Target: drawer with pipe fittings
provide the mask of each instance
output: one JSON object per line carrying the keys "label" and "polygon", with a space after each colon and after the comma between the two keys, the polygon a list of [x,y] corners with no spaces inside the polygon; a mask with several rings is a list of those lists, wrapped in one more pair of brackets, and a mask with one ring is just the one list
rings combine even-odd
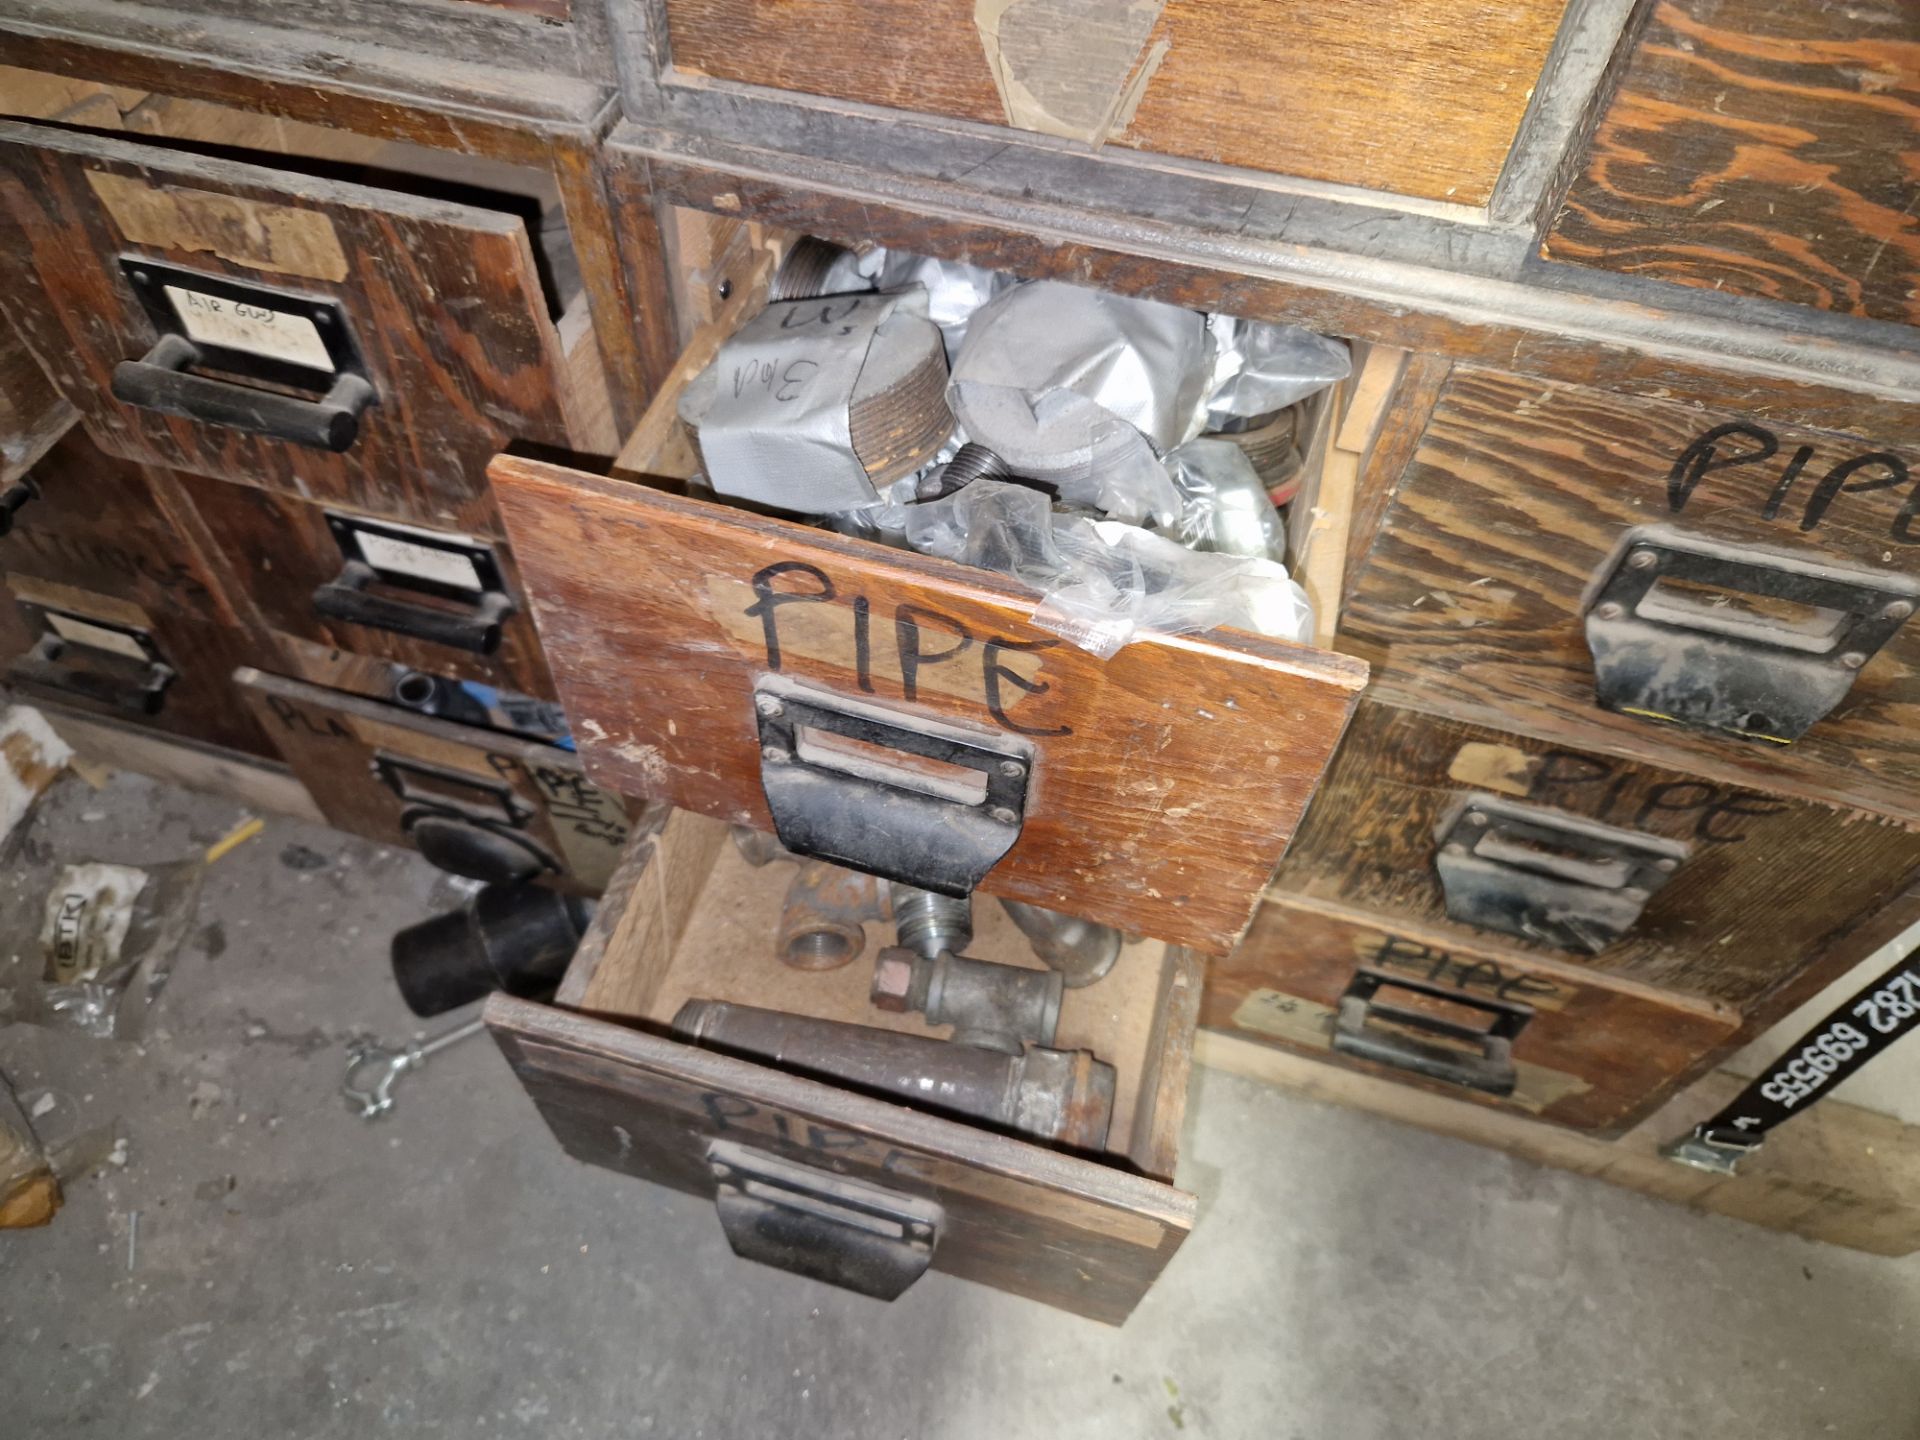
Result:
{"label": "drawer with pipe fittings", "polygon": [[[755,872],[720,822],[656,805],[641,820],[552,1006],[495,995],[484,1012],[493,1034],[561,1145],[577,1159],[715,1201],[718,1222],[738,1255],[879,1298],[893,1299],[931,1268],[1115,1324],[1125,1319],[1182,1242],[1194,1221],[1194,1198],[1172,1185],[1200,992],[1200,957],[1157,942],[1110,943],[1089,969],[1074,946],[1047,947],[1064,932],[1020,922],[983,897],[956,921],[948,899],[815,862]],[[874,951],[865,936],[892,923],[901,945]]]}
{"label": "drawer with pipe fittings", "polygon": [[[402,519],[484,533],[498,531],[482,473],[487,458],[511,439],[563,449],[606,450],[606,420],[592,405],[597,358],[583,295],[567,261],[536,255],[543,177],[469,161],[456,187],[434,172],[433,154],[305,126],[242,132],[338,137],[339,155],[242,151],[248,161],[206,155],[199,146],[0,120],[0,253],[17,279],[4,302],[27,347],[103,449],[141,463],[197,472]],[[8,100],[7,74],[0,74],[0,114],[27,102]]]}
{"label": "drawer with pipe fittings", "polygon": [[1363,913],[1385,928],[1405,924],[1482,952],[1550,957],[1605,975],[1758,1013],[1778,1003],[1777,993],[1815,983],[1846,936],[1898,898],[1920,871],[1920,832],[1898,820],[1702,778],[1697,774],[1389,706],[1368,698],[1363,704],[1274,881],[1275,896]]}
{"label": "drawer with pipe fittings", "polygon": [[[630,803],[585,779],[577,758],[561,745],[491,727],[494,718],[445,702],[436,715],[246,668],[234,677],[243,704],[308,791],[329,825],[387,844],[411,846],[444,871],[495,884],[539,881],[578,894],[595,895],[605,886],[629,833]],[[410,671],[415,687],[432,678]]]}

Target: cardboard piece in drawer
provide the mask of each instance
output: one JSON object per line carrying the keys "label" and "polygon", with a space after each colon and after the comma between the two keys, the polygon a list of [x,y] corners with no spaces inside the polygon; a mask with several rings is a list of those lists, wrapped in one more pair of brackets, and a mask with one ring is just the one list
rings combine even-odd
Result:
{"label": "cardboard piece in drawer", "polygon": [[[1439,931],[1467,945],[1564,958],[1604,972],[1746,1008],[1808,970],[1820,972],[1823,953],[1897,899],[1920,869],[1920,834],[1899,823],[1540,740],[1397,709],[1368,700],[1362,706],[1275,882],[1277,891]],[[1637,837],[1641,852],[1675,862],[1653,883],[1621,845]],[[1489,822],[1480,828],[1493,845],[1468,837],[1470,804]],[[1509,827],[1516,813],[1534,823]]]}
{"label": "cardboard piece in drawer", "polygon": [[1442,393],[1357,574],[1341,624],[1342,647],[1372,662],[1375,696],[1389,702],[1638,757],[1723,782],[1920,820],[1920,498],[1916,431],[1867,437],[1799,430],[1774,421],[1470,370],[1456,370]]}
{"label": "cardboard piece in drawer", "polygon": [[630,830],[626,802],[585,780],[576,758],[565,750],[252,670],[242,670],[234,679],[249,708],[319,806],[328,824],[384,843],[416,847],[442,868],[491,882],[539,880],[576,893],[597,894],[606,883]]}
{"label": "cardboard piece in drawer", "polygon": [[916,883],[907,863],[946,866],[962,850],[990,855],[966,884],[1217,954],[1239,938],[1325,767],[1365,679],[1365,667],[1330,653],[1233,632],[1178,637],[1147,635],[1104,662],[1032,625],[1037,596],[989,572],[553,465],[502,456],[490,470],[557,682],[589,773],[611,788],[762,830],[783,829],[770,805],[801,771],[808,792],[792,811],[866,850],[824,853],[840,863]]}

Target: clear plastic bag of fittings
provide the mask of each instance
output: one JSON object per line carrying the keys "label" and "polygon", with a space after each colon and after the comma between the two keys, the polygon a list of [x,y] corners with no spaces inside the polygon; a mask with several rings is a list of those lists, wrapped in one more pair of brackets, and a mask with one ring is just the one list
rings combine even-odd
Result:
{"label": "clear plastic bag of fittings", "polygon": [[147,1015],[171,977],[174,960],[193,922],[206,865],[198,859],[138,866],[92,862],[64,865],[39,900],[37,912],[14,916],[10,934],[33,937],[31,951],[8,968],[9,985],[0,994],[0,1014],[5,1018],[105,1039],[136,1039],[143,1033]]}
{"label": "clear plastic bag of fittings", "polygon": [[1193,550],[1166,536],[1135,526],[1057,512],[1046,493],[1006,481],[980,478],[941,500],[908,507],[906,535],[916,550],[1007,575],[1042,593],[1033,623],[1106,660],[1144,630],[1183,635],[1226,625],[1299,642],[1311,634],[1312,618],[1306,595],[1276,560],[1267,557]]}

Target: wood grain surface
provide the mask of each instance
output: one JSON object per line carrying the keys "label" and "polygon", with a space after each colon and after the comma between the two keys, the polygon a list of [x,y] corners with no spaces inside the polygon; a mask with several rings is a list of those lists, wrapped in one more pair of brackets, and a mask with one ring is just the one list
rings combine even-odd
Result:
{"label": "wood grain surface", "polygon": [[[1382,924],[1410,923],[1488,953],[1549,954],[1599,971],[1763,1013],[1774,988],[1831,964],[1840,940],[1897,898],[1920,870],[1920,835],[1890,821],[1702,779],[1690,772],[1613,759],[1554,740],[1529,738],[1399,709],[1364,701],[1276,879],[1275,893],[1374,913]],[[1434,863],[1438,830],[1451,807],[1476,792],[1490,792],[1580,817],[1687,843],[1692,851],[1623,938],[1590,958],[1449,920]]]}
{"label": "wood grain surface", "polygon": [[586,781],[576,757],[554,747],[440,719],[249,669],[235,678],[238,695],[316,802],[329,825],[390,845],[413,844],[401,822],[407,803],[379,776],[374,757],[391,756],[508,790],[526,813],[519,831],[559,863],[556,887],[595,895],[606,885],[629,835],[627,803]]}
{"label": "wood grain surface", "polygon": [[[1566,0],[1420,0],[1396,6],[1392,25],[1381,25],[1368,9],[1306,0],[1174,0],[1162,4],[1092,7],[1055,0],[1021,0],[989,7],[962,0],[762,4],[747,0],[666,0],[668,27],[675,68],[748,84],[1120,145],[1147,152],[1471,205],[1485,204],[1504,164],[1566,7]],[[993,13],[992,41],[983,43],[980,15]]]}
{"label": "wood grain surface", "polygon": [[0,488],[8,485],[28,470],[77,419],[76,411],[62,399],[22,340],[17,330],[0,314]]}
{"label": "wood grain surface", "polygon": [[[1268,899],[1239,948],[1209,965],[1201,1024],[1432,1091],[1516,1111],[1577,1129],[1615,1133],[1657,1106],[1671,1089],[1726,1048],[1740,1027],[1736,1014],[1605,977],[1580,967],[1485,946],[1362,912],[1288,896]],[[1469,999],[1528,1004],[1534,1012],[1512,1044],[1515,1065],[1542,1073],[1525,1079],[1512,1097],[1498,1097],[1333,1051],[1322,1012],[1334,1010],[1361,965],[1443,987]],[[1313,1024],[1267,1023],[1277,1006],[1316,1018]]]}
{"label": "wood grain surface", "polygon": [[1656,0],[1541,250],[1549,259],[1908,324],[1920,323],[1920,11],[1913,4],[1817,5],[1800,0]]}
{"label": "wood grain surface", "polygon": [[1343,624],[1342,647],[1371,661],[1378,698],[1696,771],[1705,778],[1920,819],[1920,627],[1907,625],[1861,670],[1840,706],[1792,745],[1768,744],[1600,711],[1582,622],[1583,596],[1629,528],[1663,523],[1700,537],[1909,575],[1920,569],[1920,528],[1909,515],[1920,480],[1920,430],[1853,436],[1798,430],[1746,417],[1458,369],[1437,407],[1355,582]]}
{"label": "wood grain surface", "polygon": [[809,566],[835,590],[830,602],[776,606],[789,630],[778,670],[848,696],[861,695],[855,626],[864,612],[870,640],[866,695],[875,703],[1032,740],[1036,757],[1022,836],[985,881],[992,891],[1217,953],[1237,940],[1332,751],[1366,676],[1345,658],[1248,636],[1144,637],[1104,662],[1031,624],[1036,597],[993,574],[647,488],[503,456],[491,470],[561,695],[590,772],[611,788],[768,830],[751,687],[771,666],[753,583],[804,592],[817,583],[767,566]]}
{"label": "wood grain surface", "polygon": [[1040,225],[997,214],[996,200],[956,184],[927,187],[933,198],[898,201],[757,170],[710,162],[660,132],[627,131],[610,152],[623,169],[644,173],[655,198],[855,245],[873,242],[1005,270],[1026,278],[1053,278],[1209,311],[1299,324],[1329,335],[1367,340],[1552,380],[1729,409],[1774,422],[1891,434],[1914,431],[1916,408],[1911,392],[1895,395],[1855,373],[1838,375],[1863,353],[1838,341],[1795,336],[1789,363],[1781,363],[1779,333],[1725,334],[1676,346],[1644,303],[1567,299],[1533,286],[1485,286],[1435,269],[1415,272],[1390,293],[1337,276],[1291,277],[1240,250],[1195,249],[1217,237],[1122,227],[1117,235],[1101,217],[1056,209]]}
{"label": "wood grain surface", "polygon": [[6,666],[29,651],[40,638],[43,629],[23,601],[113,625],[132,625],[148,634],[160,660],[175,672],[157,714],[132,716],[115,707],[59,689],[28,688],[12,682],[29,703],[44,700],[85,713],[132,721],[144,729],[274,759],[278,753],[236,694],[230,679],[237,667],[272,663],[275,654],[269,641],[257,634],[166,610],[151,611],[119,598],[17,572],[8,574],[0,593],[0,682],[5,680]]}
{"label": "wood grain surface", "polygon": [[[569,442],[563,363],[522,224],[513,216],[86,135],[11,123],[0,126],[0,238],[21,278],[3,302],[63,394],[80,410],[99,444],[128,458],[263,485],[401,518],[486,532],[498,527],[482,477],[485,460],[512,438],[564,448]],[[135,409],[111,398],[113,367],[147,353],[156,334],[118,267],[122,254],[148,255],[194,270],[341,302],[378,395],[352,448],[339,455]],[[199,217],[169,244],[168,226],[181,213]],[[124,232],[138,215],[139,240]]]}
{"label": "wood grain surface", "polygon": [[39,494],[17,513],[12,531],[0,540],[0,574],[32,576],[118,597],[155,612],[172,612],[214,624],[243,625],[247,618],[220,579],[218,562],[189,513],[177,477],[100,452],[79,428],[60,439],[29,473]]}
{"label": "wood grain surface", "polygon": [[[541,699],[554,699],[554,686],[509,548],[504,543],[448,532],[458,538],[477,538],[491,550],[517,609],[502,625],[499,645],[491,654],[479,654],[369,625],[356,624],[322,615],[312,604],[315,589],[339,577],[345,560],[326,520],[330,508],[281,494],[198,475],[180,474],[176,481],[214,546],[226,590],[245,599],[264,627],[278,634],[447,677],[498,686]],[[446,603],[391,587],[383,593],[430,608],[447,608]],[[352,514],[335,506],[330,513]]]}

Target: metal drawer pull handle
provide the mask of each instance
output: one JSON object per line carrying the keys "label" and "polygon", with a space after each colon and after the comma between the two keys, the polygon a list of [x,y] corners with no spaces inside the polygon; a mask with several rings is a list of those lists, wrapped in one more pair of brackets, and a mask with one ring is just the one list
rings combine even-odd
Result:
{"label": "metal drawer pull handle", "polygon": [[943,1217],[939,1204],[781,1159],[728,1141],[714,1141],[706,1157],[716,1185],[715,1201],[725,1235],[737,1256],[878,1299],[894,1300],[928,1269]]}
{"label": "metal drawer pull handle", "polygon": [[967,896],[1017,841],[1023,824],[1032,760],[1031,746],[1013,736],[989,735],[928,717],[908,715],[769,676],[756,685],[754,699],[761,750],[761,784],[779,839],[787,849],[947,896]]}
{"label": "metal drawer pull handle", "polygon": [[[1512,1043],[1534,1014],[1532,1007],[1471,996],[1457,989],[1363,967],[1357,973],[1339,1002],[1332,1039],[1333,1050],[1493,1095],[1510,1096],[1518,1080],[1511,1055]],[[1442,1002],[1431,1011],[1379,996],[1382,988]],[[1484,1028],[1440,1012],[1444,1010],[1483,1012],[1490,1019]]]}
{"label": "metal drawer pull handle", "polygon": [[138,661],[119,656],[86,654],[85,663],[75,663],[81,657],[71,652],[88,648],[75,646],[51,632],[43,634],[33,648],[8,666],[5,679],[11,685],[60,697],[72,697],[104,705],[128,714],[151,717],[162,712],[165,691],[177,675],[173,668],[158,660]]}
{"label": "metal drawer pull handle", "polygon": [[1598,953],[1624,936],[1638,920],[1648,901],[1677,871],[1691,849],[1683,843],[1488,794],[1466,796],[1440,827],[1435,864],[1450,920],[1564,949]]}
{"label": "metal drawer pull handle", "polygon": [[189,367],[201,362],[201,349],[181,334],[164,334],[141,360],[121,362],[114,370],[111,389],[115,399],[136,407],[336,453],[349,449],[357,437],[361,414],[377,399],[374,387],[365,377],[347,371],[337,375],[323,400],[313,401],[190,373]]}
{"label": "metal drawer pull handle", "polygon": [[378,629],[478,654],[491,654],[499,647],[502,623],[516,611],[510,597],[500,591],[483,593],[469,610],[452,611],[368,592],[370,587],[382,581],[378,572],[364,561],[348,560],[334,580],[316,588],[311,599],[315,610],[323,617]]}
{"label": "metal drawer pull handle", "polygon": [[1584,621],[1600,707],[1619,713],[1784,744],[1798,739],[1843,701],[1858,674],[1913,613],[1920,600],[1920,580],[1713,542],[1663,526],[1631,530],[1608,562],[1589,599]]}

